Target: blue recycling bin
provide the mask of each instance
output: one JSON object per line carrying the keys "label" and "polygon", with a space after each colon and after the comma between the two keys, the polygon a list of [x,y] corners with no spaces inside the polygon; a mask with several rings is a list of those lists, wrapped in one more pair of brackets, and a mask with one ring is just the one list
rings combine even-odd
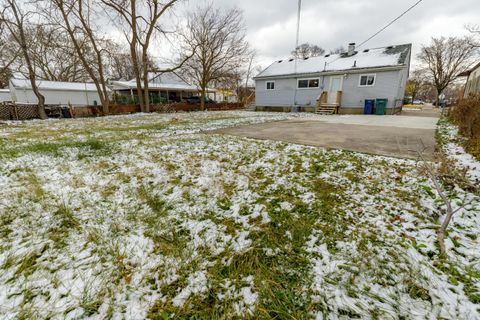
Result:
{"label": "blue recycling bin", "polygon": [[373,114],[374,112],[375,100],[371,99],[367,99],[365,100],[364,109],[364,114]]}

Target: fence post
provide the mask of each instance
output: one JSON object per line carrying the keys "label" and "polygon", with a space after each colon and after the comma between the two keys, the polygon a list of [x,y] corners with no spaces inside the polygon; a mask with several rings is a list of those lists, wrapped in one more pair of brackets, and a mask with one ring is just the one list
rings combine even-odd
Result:
{"label": "fence post", "polygon": [[18,111],[15,101],[13,106],[14,108],[14,115],[16,118],[16,120],[20,120],[19,118]]}

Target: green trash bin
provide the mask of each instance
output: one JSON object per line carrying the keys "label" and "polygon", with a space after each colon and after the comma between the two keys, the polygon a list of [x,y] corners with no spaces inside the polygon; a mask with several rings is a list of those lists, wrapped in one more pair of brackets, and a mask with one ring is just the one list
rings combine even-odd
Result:
{"label": "green trash bin", "polygon": [[386,113],[386,108],[388,103],[388,99],[376,99],[376,107],[375,114],[378,115],[385,115]]}

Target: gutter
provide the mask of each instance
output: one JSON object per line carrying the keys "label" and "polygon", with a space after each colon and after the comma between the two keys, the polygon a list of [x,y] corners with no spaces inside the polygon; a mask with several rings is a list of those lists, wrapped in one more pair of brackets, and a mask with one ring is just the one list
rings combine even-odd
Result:
{"label": "gutter", "polygon": [[324,72],[324,71],[304,73],[293,73],[280,75],[262,76],[258,76],[253,78],[253,80],[274,79],[285,79],[301,77],[322,76],[335,75],[350,74],[363,73],[366,71],[372,72],[389,71],[393,71],[400,70],[408,66],[406,65],[397,65],[399,66],[379,67],[371,68],[371,67],[342,70],[328,71]]}
{"label": "gutter", "polygon": [[[87,92],[85,91],[92,92],[97,92],[97,90],[95,89],[77,89],[59,88],[45,88],[39,87],[38,89],[42,91],[66,91],[83,92]],[[34,90],[30,87],[18,87],[14,86],[15,89],[20,90]],[[108,89],[107,92],[113,90]]]}

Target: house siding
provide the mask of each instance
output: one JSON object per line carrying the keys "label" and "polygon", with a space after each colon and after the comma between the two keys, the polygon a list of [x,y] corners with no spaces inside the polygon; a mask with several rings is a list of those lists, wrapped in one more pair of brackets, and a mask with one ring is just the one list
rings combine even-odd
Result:
{"label": "house siding", "polygon": [[476,69],[472,70],[469,76],[466,84],[464,97],[468,97],[470,95],[480,93],[480,64]]}
{"label": "house siding", "polygon": [[[100,98],[97,92],[89,91],[52,90],[45,90],[41,89],[40,92],[45,98],[45,104],[56,105],[56,104],[65,105],[81,106],[90,105],[94,105],[94,100],[100,105]],[[11,95],[13,100],[18,103],[22,103],[33,104],[38,103],[38,100],[32,89],[17,88],[10,86]]]}
{"label": "house siding", "polygon": [[[343,95],[341,107],[352,108],[363,108],[366,99],[388,99],[387,107],[394,107],[396,100],[400,98],[399,92],[400,90],[400,80],[403,70],[398,71],[374,72],[368,72],[356,74],[349,74],[344,80],[343,91]],[[372,73],[376,74],[375,85],[372,87],[360,87],[359,84],[360,76],[363,74],[372,74]]]}
{"label": "house siding", "polygon": [[[363,108],[365,99],[371,99],[384,98],[388,99],[388,107],[395,107],[396,100],[403,99],[406,82],[407,81],[408,67],[402,69],[390,71],[371,72],[367,70],[361,73],[342,73],[344,76],[342,89],[343,93],[341,108]],[[324,90],[328,92],[331,78],[339,75],[320,75],[308,77],[310,78],[320,77],[320,87],[315,89],[301,89],[295,90],[297,78],[279,79],[256,79],[256,105],[263,107],[285,107],[294,105],[309,106],[314,106],[317,99]],[[376,74],[375,86],[371,87],[359,87],[359,79],[362,74]],[[275,90],[266,90],[266,81],[275,81]]]}

